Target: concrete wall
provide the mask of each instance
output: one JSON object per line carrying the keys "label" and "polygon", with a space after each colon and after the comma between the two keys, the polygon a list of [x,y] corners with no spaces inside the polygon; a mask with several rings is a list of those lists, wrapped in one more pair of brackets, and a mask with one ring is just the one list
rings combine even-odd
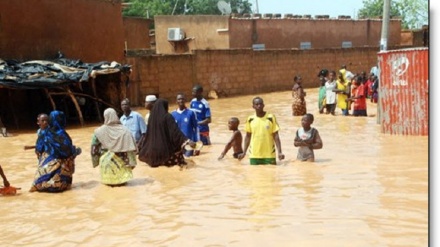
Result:
{"label": "concrete wall", "polygon": [[[341,47],[342,41],[351,41],[353,47],[374,46],[378,46],[380,41],[382,20],[376,19],[355,20],[347,19],[244,19],[240,19],[232,18],[229,25],[230,45],[231,48],[250,48],[254,44],[265,44],[265,49],[275,49],[300,48],[300,42],[311,42],[313,48],[332,48]],[[388,45],[395,46],[400,44],[400,40],[401,20],[391,20]]]}
{"label": "concrete wall", "polygon": [[150,49],[150,37],[149,33],[152,20],[143,18],[123,17],[123,25],[125,37],[126,47],[128,49]]}
{"label": "concrete wall", "polygon": [[105,60],[112,61],[121,61],[124,56],[124,35],[120,1],[88,0],[65,0],[61,1],[51,0],[1,0],[0,5],[0,58],[7,59],[27,60],[36,59],[53,59],[59,49],[69,58],[76,59],[91,63]]}
{"label": "concrete wall", "polygon": [[251,94],[276,91],[290,90],[293,84],[293,77],[299,73],[303,78],[303,85],[307,88],[318,87],[317,73],[322,67],[331,70],[338,70],[342,64],[346,64],[349,70],[353,72],[369,71],[371,67],[377,63],[377,57],[378,47],[366,47],[364,48],[331,49],[293,50],[274,50],[254,51],[250,49],[214,50],[195,50],[194,54],[176,55],[158,55],[135,57],[127,57],[127,63],[132,65],[131,83],[129,89],[128,96],[134,105],[142,105],[146,94],[155,94],[174,101],[177,93],[182,92],[190,96],[193,85],[200,84],[204,87],[205,97],[210,90],[215,90],[221,96],[229,96]]}
{"label": "concrete wall", "polygon": [[[156,53],[161,54],[190,53],[192,50],[201,49],[229,49],[229,32],[217,31],[219,29],[229,29],[229,16],[199,16],[154,16],[156,45]],[[179,42],[168,42],[168,28],[182,28],[184,31],[188,40]]]}
{"label": "concrete wall", "polygon": [[425,46],[424,39],[424,30],[422,29],[418,30],[402,30],[401,33],[401,45],[417,47],[420,47]]}
{"label": "concrete wall", "polygon": [[[251,18],[231,18],[227,16],[155,16],[155,22],[157,54],[191,53],[191,50],[241,48],[251,48],[253,44],[264,44],[266,49],[300,49],[300,42],[311,42],[313,48],[336,48],[341,47],[343,41],[351,41],[353,47],[378,46],[380,40],[382,23],[381,19],[364,19],[360,20],[344,19],[307,19],[291,18],[287,19]],[[401,19],[391,19],[388,46],[395,46],[400,44]],[[178,42],[169,42],[167,38],[167,30],[171,27],[179,27],[183,29],[190,40]]]}

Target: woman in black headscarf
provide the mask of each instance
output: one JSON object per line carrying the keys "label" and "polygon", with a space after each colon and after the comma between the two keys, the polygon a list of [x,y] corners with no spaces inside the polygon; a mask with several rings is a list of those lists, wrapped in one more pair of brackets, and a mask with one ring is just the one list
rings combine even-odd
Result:
{"label": "woman in black headscarf", "polygon": [[168,101],[164,99],[158,99],[152,108],[148,122],[147,134],[145,142],[141,145],[139,153],[139,160],[146,162],[150,167],[169,166],[177,165],[181,166],[186,164],[182,151],[185,145],[189,144],[191,147],[195,147],[195,143],[193,142],[184,135],[179,128],[173,116],[168,111]]}

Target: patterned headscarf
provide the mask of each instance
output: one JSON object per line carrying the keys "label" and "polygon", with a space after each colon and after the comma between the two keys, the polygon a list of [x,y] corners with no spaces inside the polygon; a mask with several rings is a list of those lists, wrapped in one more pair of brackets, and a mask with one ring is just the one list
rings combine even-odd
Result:
{"label": "patterned headscarf", "polygon": [[40,153],[44,152],[49,154],[51,158],[47,159],[48,162],[52,159],[67,158],[75,154],[75,146],[73,146],[72,141],[70,137],[65,130],[66,120],[64,113],[60,111],[55,110],[50,113],[49,120],[49,128],[43,131],[39,136],[37,140],[36,147],[36,151]]}
{"label": "patterned headscarf", "polygon": [[113,152],[121,152],[136,151],[136,143],[134,138],[131,133],[126,127],[122,125],[117,115],[116,111],[112,108],[107,108],[104,112],[104,125],[98,128],[94,132],[97,138],[100,142],[103,148],[109,150]]}

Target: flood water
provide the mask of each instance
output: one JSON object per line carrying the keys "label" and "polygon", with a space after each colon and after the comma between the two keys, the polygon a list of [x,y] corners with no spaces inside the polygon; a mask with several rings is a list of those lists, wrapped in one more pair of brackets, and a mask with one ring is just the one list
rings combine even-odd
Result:
{"label": "flood water", "polygon": [[[243,135],[245,118],[254,112],[251,106],[253,95],[210,100],[213,118],[211,129],[212,146],[204,147],[200,156],[189,159],[189,168],[151,168],[140,161],[133,172],[134,178],[127,186],[112,188],[99,183],[99,168],[93,168],[90,155],[91,136],[96,126],[77,127],[68,126],[67,130],[76,145],[82,147],[83,153],[77,158],[72,190],[57,194],[28,192],[36,169],[37,161],[33,150],[23,151],[23,145],[34,145],[37,129],[19,132],[9,129],[14,136],[5,138],[0,136],[1,164],[11,185],[23,188],[17,196],[0,196],[1,222],[0,246],[233,246],[428,246],[428,137],[414,136],[393,136],[380,133],[380,127],[376,122],[376,105],[368,104],[368,117],[360,118],[317,114],[317,89],[307,89],[307,108],[315,117],[314,127],[318,129],[324,144],[323,149],[315,151],[316,163],[306,163],[295,160],[298,149],[292,145],[296,129],[300,127],[300,117],[291,117],[291,91],[260,94],[265,102],[265,110],[275,114],[279,122],[282,149],[287,158],[276,166],[250,166],[248,155],[241,161],[232,158],[232,149],[221,162],[217,159],[231,135],[226,122],[232,115],[240,118]],[[139,108],[139,112],[144,115],[146,110]]]}

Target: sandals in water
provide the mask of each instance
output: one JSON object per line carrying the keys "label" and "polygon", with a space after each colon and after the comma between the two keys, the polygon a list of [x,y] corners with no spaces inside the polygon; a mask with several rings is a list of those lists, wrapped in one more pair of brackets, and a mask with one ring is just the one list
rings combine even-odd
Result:
{"label": "sandals in water", "polygon": [[21,190],[21,188],[18,188],[11,186],[7,187],[0,188],[0,195],[6,195],[4,196],[15,195],[17,192],[17,190]]}

